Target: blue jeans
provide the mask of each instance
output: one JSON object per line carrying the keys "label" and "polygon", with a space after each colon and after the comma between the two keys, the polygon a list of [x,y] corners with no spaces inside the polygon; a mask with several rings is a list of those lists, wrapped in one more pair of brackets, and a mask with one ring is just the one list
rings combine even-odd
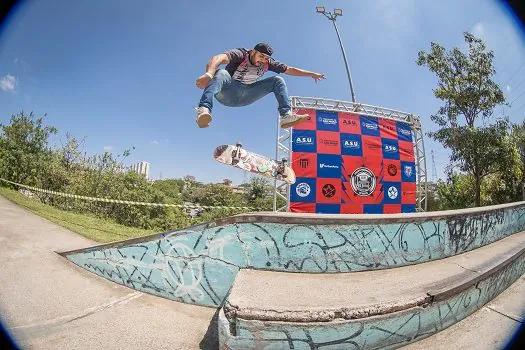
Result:
{"label": "blue jeans", "polygon": [[221,104],[231,107],[239,107],[249,105],[253,103],[272,92],[274,93],[278,103],[278,112],[281,117],[291,110],[290,102],[286,85],[284,79],[278,76],[275,76],[260,80],[252,84],[244,84],[232,79],[227,70],[223,69],[218,69],[215,75],[203,92],[199,105],[206,107],[211,111],[213,107],[213,98],[215,97]]}

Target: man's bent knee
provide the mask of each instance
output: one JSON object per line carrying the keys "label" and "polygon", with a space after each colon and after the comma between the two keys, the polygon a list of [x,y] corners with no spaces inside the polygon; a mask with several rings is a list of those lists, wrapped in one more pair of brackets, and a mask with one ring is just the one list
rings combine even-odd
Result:
{"label": "man's bent knee", "polygon": [[279,76],[275,76],[270,79],[274,80],[274,84],[277,85],[284,85],[286,84],[284,78],[283,78]]}

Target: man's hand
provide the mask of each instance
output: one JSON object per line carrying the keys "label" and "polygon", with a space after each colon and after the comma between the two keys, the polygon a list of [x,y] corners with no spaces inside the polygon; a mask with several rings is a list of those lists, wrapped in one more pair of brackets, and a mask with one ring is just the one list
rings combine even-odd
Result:
{"label": "man's hand", "polygon": [[323,74],[312,72],[310,76],[315,80],[316,83],[319,80],[325,79],[325,78],[324,74]]}
{"label": "man's hand", "polygon": [[196,81],[196,86],[201,89],[202,89],[206,88],[211,80],[210,76],[206,75],[208,74],[202,74]]}
{"label": "man's hand", "polygon": [[226,54],[222,53],[211,57],[206,66],[206,73],[197,78],[196,82],[196,86],[201,89],[207,88],[209,84],[218,67],[222,64],[228,64],[230,61]]}
{"label": "man's hand", "polygon": [[292,67],[288,67],[286,71],[283,73],[293,76],[297,76],[312,77],[315,81],[316,82],[319,80],[325,79],[325,78],[324,74],[317,73],[310,71],[298,68]]}

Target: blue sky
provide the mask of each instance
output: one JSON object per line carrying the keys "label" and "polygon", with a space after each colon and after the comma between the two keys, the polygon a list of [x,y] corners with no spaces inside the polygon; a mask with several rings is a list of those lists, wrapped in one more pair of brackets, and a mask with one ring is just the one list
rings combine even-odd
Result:
{"label": "blue sky", "polygon": [[[273,57],[289,65],[326,74],[326,79],[316,84],[311,78],[281,75],[286,79],[290,95],[318,97],[351,101],[344,63],[332,22],[315,12],[315,5],[324,5],[327,9],[342,8],[344,13],[337,21],[350,66],[357,101],[420,115],[424,133],[436,129],[430,117],[442,103],[432,95],[437,80],[427,69],[416,65],[417,51],[429,50],[432,40],[450,49],[455,46],[465,48],[462,32],[469,31],[482,38],[495,54],[496,81],[503,88],[513,108],[497,109],[517,123],[525,118],[525,39],[519,23],[500,2],[487,0],[439,1],[400,0],[346,1],[157,1],[153,2],[104,0],[86,1],[42,0],[22,2],[4,24],[0,33],[0,123],[8,123],[12,114],[32,111],[37,115],[47,114],[45,122],[58,128],[59,134],[51,139],[52,145],[60,145],[67,132],[84,141],[87,154],[99,154],[107,150],[119,155],[123,150],[136,147],[126,162],[130,164],[143,160],[151,163],[151,178],[177,178],[190,174],[205,183],[230,178],[237,184],[247,178],[243,172],[216,162],[211,155],[217,145],[242,141],[247,149],[271,156],[275,153],[276,121],[277,114],[275,98],[271,94],[249,107],[231,108],[215,103],[213,124],[205,130],[196,126],[194,109],[203,91],[195,87],[195,79],[202,74],[209,56],[237,47],[251,48],[257,42],[266,41],[274,47]],[[432,178],[431,149],[435,152],[437,176],[443,178],[443,167],[448,164],[448,157],[442,146],[425,136],[428,178]]]}

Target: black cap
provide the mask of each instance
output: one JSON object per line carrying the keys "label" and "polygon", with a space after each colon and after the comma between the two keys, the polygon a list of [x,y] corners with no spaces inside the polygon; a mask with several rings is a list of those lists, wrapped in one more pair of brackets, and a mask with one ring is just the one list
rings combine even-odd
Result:
{"label": "black cap", "polygon": [[256,50],[260,52],[269,56],[271,56],[273,52],[273,51],[272,47],[268,44],[264,43],[259,43],[253,48]]}

